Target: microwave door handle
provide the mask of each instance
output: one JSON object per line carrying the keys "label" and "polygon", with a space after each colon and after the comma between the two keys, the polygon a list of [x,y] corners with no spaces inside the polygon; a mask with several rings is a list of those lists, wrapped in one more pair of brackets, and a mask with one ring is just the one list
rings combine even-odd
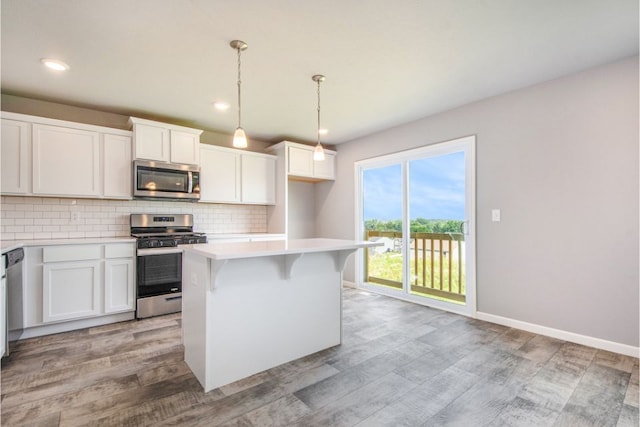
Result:
{"label": "microwave door handle", "polygon": [[188,174],[188,186],[187,193],[191,194],[193,191],[193,176],[191,171],[189,171]]}

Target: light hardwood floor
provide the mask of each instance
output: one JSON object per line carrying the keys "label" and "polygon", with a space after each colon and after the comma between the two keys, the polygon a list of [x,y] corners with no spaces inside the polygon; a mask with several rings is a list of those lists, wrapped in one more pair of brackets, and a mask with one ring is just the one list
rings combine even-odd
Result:
{"label": "light hardwood floor", "polygon": [[2,361],[2,426],[59,426],[93,425],[114,426],[215,426],[448,426],[638,426],[638,359],[599,350],[467,318],[376,295],[348,289],[344,291],[343,344],[275,368],[205,394],[182,359],[180,314],[138,320],[16,342],[10,357]]}

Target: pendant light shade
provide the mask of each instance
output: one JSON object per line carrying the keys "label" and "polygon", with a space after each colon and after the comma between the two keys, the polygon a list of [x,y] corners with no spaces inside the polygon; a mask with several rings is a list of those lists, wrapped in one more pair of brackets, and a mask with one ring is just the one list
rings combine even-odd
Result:
{"label": "pendant light shade", "polygon": [[321,161],[325,160],[325,156],[323,146],[319,143],[318,142],[314,149],[313,156],[313,160],[316,161]]}
{"label": "pendant light shade", "polygon": [[321,75],[312,75],[312,80],[317,83],[317,143],[314,150],[313,157],[313,161],[325,161],[325,153],[320,141],[320,83],[325,80],[325,76]]}
{"label": "pendant light shade", "polygon": [[247,146],[247,140],[246,135],[244,131],[241,127],[238,127],[235,131],[233,137],[233,146],[237,148],[246,148]]}
{"label": "pendant light shade", "polygon": [[230,42],[230,46],[237,51],[238,62],[237,85],[238,109],[238,126],[234,133],[233,140],[233,146],[237,148],[247,148],[247,140],[245,132],[241,125],[241,51],[246,50],[248,46],[245,42],[238,40],[234,40]]}

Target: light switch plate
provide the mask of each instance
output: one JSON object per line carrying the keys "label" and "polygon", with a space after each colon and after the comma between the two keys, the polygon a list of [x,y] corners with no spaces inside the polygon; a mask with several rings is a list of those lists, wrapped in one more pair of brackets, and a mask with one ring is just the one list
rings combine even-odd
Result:
{"label": "light switch plate", "polygon": [[501,213],[500,209],[492,209],[491,213],[491,217],[493,222],[500,222],[501,220]]}

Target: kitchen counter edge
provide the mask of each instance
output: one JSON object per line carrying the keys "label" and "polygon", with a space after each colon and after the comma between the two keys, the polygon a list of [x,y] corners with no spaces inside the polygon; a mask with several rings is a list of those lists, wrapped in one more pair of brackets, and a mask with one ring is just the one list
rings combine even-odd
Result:
{"label": "kitchen counter edge", "polygon": [[375,242],[317,238],[303,239],[245,242],[231,243],[212,243],[192,245],[183,245],[184,252],[190,252],[216,260],[224,260],[282,255],[348,250],[377,246],[381,246],[383,243]]}
{"label": "kitchen counter edge", "polygon": [[122,243],[134,243],[137,239],[130,237],[107,237],[103,238],[73,238],[61,239],[17,240],[6,240],[1,242],[1,253],[4,254],[10,251],[21,247],[70,245],[91,244]]}

